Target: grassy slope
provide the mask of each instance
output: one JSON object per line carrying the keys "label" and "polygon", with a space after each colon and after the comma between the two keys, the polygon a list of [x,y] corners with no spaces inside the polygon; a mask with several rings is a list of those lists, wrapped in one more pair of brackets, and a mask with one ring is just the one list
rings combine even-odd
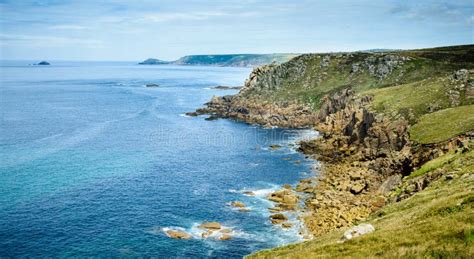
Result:
{"label": "grassy slope", "polygon": [[[353,63],[363,63],[366,58],[375,54],[369,53],[353,53],[349,56],[340,54],[332,54],[328,66],[321,66],[325,54],[315,54],[299,56],[282,65],[283,70],[288,72],[281,74],[278,81],[278,88],[272,91],[262,91],[256,90],[247,94],[258,96],[263,99],[278,102],[282,102],[296,100],[311,104],[315,109],[319,108],[321,97],[327,94],[350,86],[359,93],[367,90],[417,82],[430,78],[450,75],[454,71],[463,68],[469,69],[474,68],[474,45],[461,46],[420,50],[394,52],[389,54],[407,57],[411,60],[404,61],[403,66],[396,69],[386,78],[381,80],[369,74],[367,70],[363,68],[360,72],[350,75]],[[296,68],[303,62],[305,69],[301,75]]]}
{"label": "grassy slope", "polygon": [[319,237],[315,240],[259,252],[249,258],[339,258],[343,257],[370,258],[376,257],[393,258],[399,257],[418,258],[434,257],[441,258],[472,258],[474,254],[474,150],[457,157],[441,167],[445,170],[455,172],[455,180],[449,180],[441,179],[433,183],[426,189],[403,201],[387,206],[371,217],[367,222],[375,225],[376,231],[370,234],[342,243],[337,242],[342,235],[341,230]]}
{"label": "grassy slope", "polygon": [[420,118],[419,122],[410,129],[410,135],[413,140],[419,143],[427,144],[440,142],[461,134],[465,132],[474,130],[474,105],[467,105],[443,110],[433,113],[424,115]]}
{"label": "grassy slope", "polygon": [[[282,87],[272,92],[256,92],[255,94],[274,101],[289,100],[298,100],[309,103],[318,109],[320,97],[350,85],[359,95],[373,95],[372,107],[376,112],[395,117],[401,115],[408,119],[412,127],[410,131],[412,140],[423,143],[436,143],[466,132],[474,130],[473,115],[474,100],[461,96],[460,107],[450,108],[450,102],[446,92],[451,89],[450,78],[454,71],[465,68],[470,70],[472,79],[474,64],[474,45],[399,52],[412,59],[404,64],[404,74],[400,77],[396,69],[389,77],[379,81],[365,71],[353,77],[349,76],[351,63],[363,60],[369,54],[365,53],[356,54],[348,60],[340,60],[323,69],[320,65],[321,57],[314,56],[307,61],[308,66],[303,76],[293,76],[289,72],[281,82]],[[274,257],[279,256],[289,258],[328,257],[376,257],[381,256],[389,258],[401,256],[418,257],[474,257],[474,211],[473,207],[474,193],[474,150],[468,153],[462,154],[452,152],[429,162],[413,173],[408,179],[439,169],[456,172],[459,177],[451,181],[440,180],[407,200],[387,206],[379,213],[367,221],[376,227],[376,232],[342,244],[337,243],[343,232],[338,231],[319,237],[313,241],[283,247],[257,253],[257,257]],[[440,111],[429,113],[429,106],[435,104]],[[459,179],[462,174],[469,175],[467,178]],[[297,58],[284,65],[296,62]]]}

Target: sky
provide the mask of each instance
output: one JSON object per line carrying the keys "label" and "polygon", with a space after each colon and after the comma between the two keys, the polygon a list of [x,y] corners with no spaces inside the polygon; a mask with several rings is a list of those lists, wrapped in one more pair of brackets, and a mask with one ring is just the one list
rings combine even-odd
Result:
{"label": "sky", "polygon": [[138,61],[151,57],[166,60],[173,60],[185,55],[200,54],[267,53],[295,53],[352,51],[378,48],[405,49],[453,45],[474,44],[474,0],[443,1],[439,0],[397,0],[326,0],[129,0],[0,0],[0,59]]}

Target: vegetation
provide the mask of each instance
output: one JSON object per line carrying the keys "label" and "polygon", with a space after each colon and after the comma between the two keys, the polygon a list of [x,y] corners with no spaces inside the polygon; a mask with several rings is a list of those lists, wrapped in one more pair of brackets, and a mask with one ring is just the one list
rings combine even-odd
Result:
{"label": "vegetation", "polygon": [[454,180],[440,179],[432,184],[426,189],[405,200],[387,206],[372,216],[367,222],[375,226],[375,232],[342,243],[338,242],[342,235],[342,231],[336,231],[318,238],[314,240],[259,252],[248,257],[253,258],[342,258],[346,257],[357,258],[371,258],[375,257],[392,258],[404,257],[413,258],[472,258],[474,254],[474,150],[460,155],[444,164],[442,168],[446,170],[454,170]]}
{"label": "vegetation", "polygon": [[[299,56],[275,68],[273,78],[263,81],[261,86],[246,94],[275,102],[283,102],[296,101],[311,104],[314,109],[318,109],[321,103],[321,99],[324,95],[329,94],[343,88],[352,87],[358,94],[373,89],[388,88],[405,85],[410,87],[405,92],[415,89],[420,93],[424,90],[416,87],[430,88],[432,83],[440,90],[445,86],[439,79],[445,80],[455,71],[461,69],[474,69],[474,45],[461,46],[408,51],[395,51],[380,53],[369,53],[365,52],[321,54],[307,54]],[[439,92],[431,98],[438,98],[443,92]],[[269,89],[273,91],[265,91]]]}
{"label": "vegetation", "polygon": [[427,144],[440,142],[451,138],[466,132],[474,130],[474,105],[468,105],[442,110],[434,113],[423,115],[417,124],[410,129],[411,138],[419,143]]}
{"label": "vegetation", "polygon": [[185,56],[174,62],[175,64],[196,65],[206,65],[229,66],[256,66],[273,63],[274,62],[279,63],[283,63],[298,55],[296,54],[229,54],[227,55],[197,55]]}
{"label": "vegetation", "polygon": [[[474,132],[474,45],[379,53],[345,53],[301,55],[282,65],[270,67],[271,75],[264,75],[246,95],[281,104],[295,102],[310,104],[315,110],[319,109],[323,96],[350,87],[360,96],[373,96],[368,108],[377,113],[393,118],[403,117],[410,123],[410,139],[416,143],[429,145],[445,141],[462,134],[468,134]],[[474,258],[474,152],[471,138],[469,147],[461,151],[451,151],[426,163],[402,180],[408,184],[441,171],[440,178],[431,182],[427,188],[404,200],[385,206],[366,221],[375,226],[377,231],[343,243],[339,242],[343,232],[339,230],[318,237],[314,240],[259,252],[249,258],[302,258],[379,257],[392,258],[397,257],[420,258]],[[401,187],[393,192],[392,198],[403,191]],[[449,178],[441,176],[449,174]]]}
{"label": "vegetation", "polygon": [[284,63],[297,56],[297,54],[230,54],[226,55],[195,55],[185,56],[175,61],[164,61],[156,59],[150,58],[144,61],[139,63],[140,64],[152,65],[161,64],[191,65],[199,65],[222,66],[234,66],[241,67],[254,66],[258,66],[266,64],[277,63]]}
{"label": "vegetation", "polygon": [[407,179],[414,178],[420,176],[437,169],[450,162],[459,156],[459,154],[454,151],[450,152],[432,160],[431,160],[426,163],[420,168],[411,173],[408,177],[404,178]]}

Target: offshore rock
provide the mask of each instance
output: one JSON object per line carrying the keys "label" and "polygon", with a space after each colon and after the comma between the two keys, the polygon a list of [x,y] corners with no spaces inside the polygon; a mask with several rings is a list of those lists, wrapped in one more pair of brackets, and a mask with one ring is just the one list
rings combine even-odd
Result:
{"label": "offshore rock", "polygon": [[181,231],[170,230],[166,231],[167,236],[171,238],[178,239],[190,239],[191,237],[191,235],[187,233],[182,231]]}

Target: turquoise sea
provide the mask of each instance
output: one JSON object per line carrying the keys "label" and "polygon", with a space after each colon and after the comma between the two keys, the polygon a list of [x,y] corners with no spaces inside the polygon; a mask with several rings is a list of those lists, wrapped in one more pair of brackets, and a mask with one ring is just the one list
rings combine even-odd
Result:
{"label": "turquoise sea", "polygon": [[[142,66],[127,62],[51,62],[52,66],[30,66],[28,61],[2,61],[0,69],[0,257],[77,257],[90,256],[113,257],[241,257],[254,251],[301,240],[297,226],[287,231],[273,225],[268,221],[270,202],[266,201],[265,196],[285,183],[296,184],[298,180],[312,175],[310,167],[312,163],[294,150],[292,143],[315,133],[308,130],[267,129],[230,120],[205,121],[203,117],[188,117],[183,114],[200,107],[214,95],[235,94],[236,90],[215,90],[210,87],[221,85],[241,86],[251,70],[247,68],[172,66]],[[204,221],[217,221],[234,230],[232,240],[201,239],[197,225]],[[165,229],[182,229],[194,235],[190,240],[174,240],[163,234]],[[239,212],[227,204],[236,200],[246,203],[251,212]],[[283,148],[273,151],[267,147],[279,143]],[[146,83],[157,83],[161,87],[145,88]],[[254,191],[256,196],[244,196],[242,191]],[[301,159],[301,164],[293,163]]]}

